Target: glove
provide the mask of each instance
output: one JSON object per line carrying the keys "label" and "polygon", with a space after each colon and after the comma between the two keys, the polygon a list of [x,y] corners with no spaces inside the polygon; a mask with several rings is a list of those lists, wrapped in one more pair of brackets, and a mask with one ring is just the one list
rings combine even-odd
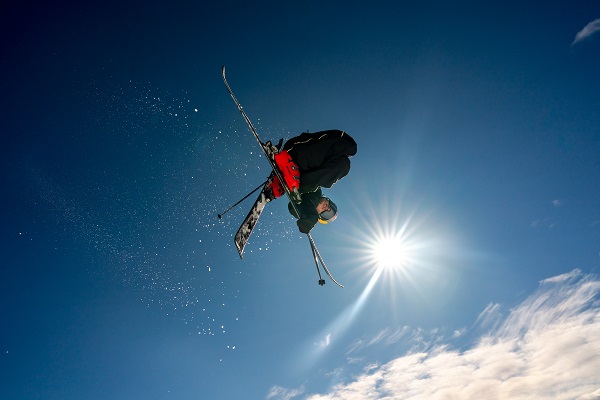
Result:
{"label": "glove", "polygon": [[308,234],[316,224],[318,220],[318,216],[308,215],[304,215],[296,222],[300,232],[303,233]]}

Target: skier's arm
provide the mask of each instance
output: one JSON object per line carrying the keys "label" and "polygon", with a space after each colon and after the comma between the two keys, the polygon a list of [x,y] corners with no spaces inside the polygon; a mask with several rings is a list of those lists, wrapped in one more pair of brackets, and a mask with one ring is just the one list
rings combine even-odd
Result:
{"label": "skier's arm", "polygon": [[[290,202],[288,205],[288,209],[291,215],[298,219],[297,225],[301,233],[309,233],[318,221],[319,216],[316,210],[316,206],[322,197],[322,191],[318,189],[314,192],[303,194],[302,199],[302,203],[294,205]],[[296,214],[296,209],[298,210],[300,215]]]}
{"label": "skier's arm", "polygon": [[[301,233],[309,233],[311,229],[315,226],[318,221],[318,214],[313,209],[311,198],[313,197],[317,197],[320,199],[321,195],[321,191],[319,189],[318,191],[304,196],[302,204],[295,205],[300,213],[300,215],[297,214],[295,209],[291,202],[288,205],[288,209],[291,215],[298,219],[297,225]],[[309,211],[305,208],[308,207]]]}
{"label": "skier's arm", "polygon": [[318,221],[318,215],[302,215],[302,219],[301,217],[297,222],[298,227],[300,232],[308,234],[316,224]]}

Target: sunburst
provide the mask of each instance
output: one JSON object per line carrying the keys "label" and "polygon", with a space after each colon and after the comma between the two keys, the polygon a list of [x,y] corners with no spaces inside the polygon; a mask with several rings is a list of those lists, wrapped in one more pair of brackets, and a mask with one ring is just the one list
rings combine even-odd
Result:
{"label": "sunburst", "polygon": [[370,250],[374,263],[383,268],[396,268],[405,266],[406,261],[405,257],[406,253],[405,247],[401,237],[396,236],[394,237],[383,237],[376,240],[372,245]]}
{"label": "sunburst", "polygon": [[427,213],[422,213],[418,208],[408,209],[399,201],[393,204],[383,198],[379,198],[380,204],[375,204],[370,200],[365,200],[362,204],[361,211],[356,213],[361,217],[356,222],[356,228],[348,232],[348,238],[353,244],[352,249],[353,261],[360,266],[357,272],[362,271],[367,273],[363,277],[377,276],[379,281],[380,289],[386,288],[393,293],[409,286],[416,287],[418,278],[429,273],[438,273],[434,259],[439,257],[442,244],[440,240],[441,229],[434,229],[435,224]]}

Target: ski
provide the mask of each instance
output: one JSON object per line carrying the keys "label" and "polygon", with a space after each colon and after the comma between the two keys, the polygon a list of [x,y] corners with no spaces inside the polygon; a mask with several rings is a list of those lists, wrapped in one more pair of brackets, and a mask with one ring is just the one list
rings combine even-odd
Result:
{"label": "ski", "polygon": [[274,174],[272,173],[264,184],[260,193],[245,219],[236,233],[234,240],[236,247],[241,258],[243,258],[243,253],[244,249],[255,226],[258,221],[265,206],[270,200],[266,195],[265,190],[272,182],[274,178]]}
{"label": "ski", "polygon": [[254,228],[264,208],[268,201],[263,190],[259,195],[248,214],[236,233],[234,241],[240,257],[243,258],[243,254],[244,248],[247,243]]}
{"label": "ski", "polygon": [[[268,143],[266,144],[262,142],[257,132],[240,103],[235,96],[226,78],[226,73],[225,66],[222,66],[222,79],[230,95],[254,136],[270,164],[275,175],[279,178],[280,182],[285,182],[275,162],[273,157],[275,149]],[[244,223],[237,232],[244,231],[240,235],[240,244],[243,238],[247,241],[256,222],[266,202],[262,203],[260,199],[264,194],[262,191],[255,205],[257,209],[253,206],[246,219],[250,219],[249,225],[244,228]],[[318,283],[322,286],[326,283],[321,277],[319,266],[319,262],[330,279],[337,285],[343,288],[344,286],[336,281],[326,266],[322,257],[319,252],[313,239],[310,233],[307,233],[311,247],[319,277]],[[300,215],[296,205],[297,198],[295,193],[290,191],[286,184],[282,184],[284,189],[297,214]],[[243,245],[241,252],[236,241],[236,246],[241,257],[243,249]],[[261,211],[256,212],[259,206]]]}

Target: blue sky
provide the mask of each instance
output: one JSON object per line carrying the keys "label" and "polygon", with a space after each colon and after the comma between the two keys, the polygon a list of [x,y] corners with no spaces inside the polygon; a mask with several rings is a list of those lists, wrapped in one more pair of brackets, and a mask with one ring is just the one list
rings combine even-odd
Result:
{"label": "blue sky", "polygon": [[[136,2],[73,5],[68,2],[34,5],[12,4],[2,15],[2,130],[1,269],[0,397],[10,399],[269,399],[500,398],[594,399],[600,396],[600,311],[598,304],[600,288],[600,119],[598,95],[600,87],[600,7],[594,2],[555,2],[541,6],[519,3],[375,2],[221,4]],[[263,139],[288,138],[307,130],[343,129],[359,143],[350,174],[327,192],[341,210],[334,224],[316,227],[312,234],[331,272],[346,288],[318,284],[308,242],[298,231],[282,200],[268,205],[240,261],[232,238],[252,203],[250,199],[218,221],[216,216],[267,178],[269,167],[221,81],[220,66],[226,64],[229,82]],[[387,240],[402,251],[383,264],[376,249]]]}

